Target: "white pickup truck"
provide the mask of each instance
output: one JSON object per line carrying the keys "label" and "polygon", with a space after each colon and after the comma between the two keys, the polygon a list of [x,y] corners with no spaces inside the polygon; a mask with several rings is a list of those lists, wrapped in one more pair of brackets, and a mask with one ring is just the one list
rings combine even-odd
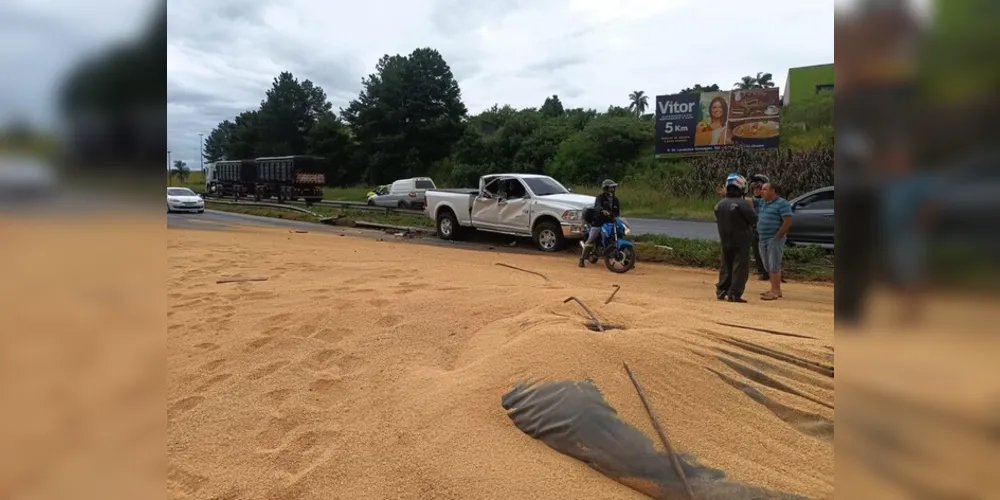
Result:
{"label": "white pickup truck", "polygon": [[542,175],[520,174],[494,174],[481,177],[478,190],[427,190],[426,195],[425,213],[437,222],[437,233],[441,239],[449,240],[456,239],[466,228],[517,236],[532,237],[539,249],[546,252],[554,252],[564,247],[566,240],[584,238],[583,210],[594,204],[595,197],[573,194],[553,178]]}

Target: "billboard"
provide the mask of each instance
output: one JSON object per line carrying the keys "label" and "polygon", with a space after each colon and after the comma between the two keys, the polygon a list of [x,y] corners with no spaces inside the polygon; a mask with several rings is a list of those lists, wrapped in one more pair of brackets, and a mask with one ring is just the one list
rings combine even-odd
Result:
{"label": "billboard", "polygon": [[677,94],[656,97],[655,121],[655,155],[709,152],[735,146],[758,148],[773,148],[779,146],[780,98],[778,88],[757,89]]}

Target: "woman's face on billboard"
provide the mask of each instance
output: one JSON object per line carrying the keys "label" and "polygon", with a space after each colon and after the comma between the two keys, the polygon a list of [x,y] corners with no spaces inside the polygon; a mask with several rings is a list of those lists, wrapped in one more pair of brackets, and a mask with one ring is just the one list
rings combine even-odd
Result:
{"label": "woman's face on billboard", "polygon": [[711,102],[710,111],[711,117],[714,119],[719,119],[723,118],[723,108],[722,103],[718,101]]}

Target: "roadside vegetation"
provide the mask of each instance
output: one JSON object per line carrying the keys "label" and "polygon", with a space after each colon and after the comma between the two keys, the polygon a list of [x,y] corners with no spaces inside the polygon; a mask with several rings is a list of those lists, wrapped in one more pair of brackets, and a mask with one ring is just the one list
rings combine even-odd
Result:
{"label": "roadside vegetation", "polygon": [[[407,55],[386,55],[379,60],[373,73],[363,80],[358,97],[335,113],[324,90],[309,80],[300,80],[287,71],[277,75],[259,107],[222,122],[205,138],[205,161],[312,153],[327,159],[325,200],[363,201],[375,186],[414,176],[430,176],[440,188],[477,186],[480,175],[504,172],[549,174],[577,193],[596,194],[601,180],[609,177],[618,181],[624,216],[712,219],[717,187],[729,172],[764,173],[780,185],[786,198],[833,183],[833,96],[824,94],[782,108],[781,148],[769,150],[733,149],[697,157],[657,159],[653,157],[655,98],[638,89],[602,110],[572,107],[557,95],[539,96],[539,106],[521,109],[500,103],[471,116],[463,102],[459,85],[442,55],[432,48],[420,48]],[[645,235],[636,238],[641,261],[715,269],[719,260],[718,243]],[[793,279],[832,280],[832,260],[820,249],[792,248],[786,253],[787,275]],[[417,227],[433,227],[434,222],[423,216],[338,209],[319,205],[310,209],[324,217],[338,217],[346,225],[352,220]],[[311,215],[278,209],[217,204],[208,199],[209,208],[290,219],[316,221]],[[201,191],[205,183],[202,174],[175,163],[171,169],[170,182]],[[738,78],[735,88],[774,87],[770,73]],[[718,91],[719,84],[697,85],[676,92]]]}
{"label": "roadside vegetation", "polygon": [[[594,193],[604,177],[618,180],[625,215],[710,219],[716,187],[729,172],[765,173],[782,186],[787,197],[833,183],[833,96],[824,94],[782,108],[781,140],[784,147],[777,150],[734,150],[693,158],[655,159],[653,155],[655,98],[638,89],[602,110],[574,107],[556,95],[539,96],[539,106],[521,109],[499,103],[477,114],[468,114],[459,86],[442,54],[432,48],[420,48],[407,55],[386,55],[378,61],[374,73],[363,79],[358,97],[335,113],[324,90],[309,80],[300,80],[286,71],[277,76],[258,107],[222,122],[205,138],[205,161],[312,153],[328,159],[326,199],[361,201],[374,186],[413,176],[431,176],[440,187],[474,187],[482,174],[505,172],[549,174],[579,193]],[[736,88],[774,87],[770,73],[737,78]],[[720,85],[696,85],[675,92],[719,91]],[[193,183],[199,178],[191,171],[186,182]]]}

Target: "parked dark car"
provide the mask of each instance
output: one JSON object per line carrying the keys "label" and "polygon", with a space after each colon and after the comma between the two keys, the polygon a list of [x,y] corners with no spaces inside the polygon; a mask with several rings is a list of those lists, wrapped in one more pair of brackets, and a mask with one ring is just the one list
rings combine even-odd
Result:
{"label": "parked dark car", "polygon": [[787,237],[787,245],[816,245],[830,250],[834,249],[834,186],[828,186],[804,194],[790,200],[793,212],[792,224]]}

